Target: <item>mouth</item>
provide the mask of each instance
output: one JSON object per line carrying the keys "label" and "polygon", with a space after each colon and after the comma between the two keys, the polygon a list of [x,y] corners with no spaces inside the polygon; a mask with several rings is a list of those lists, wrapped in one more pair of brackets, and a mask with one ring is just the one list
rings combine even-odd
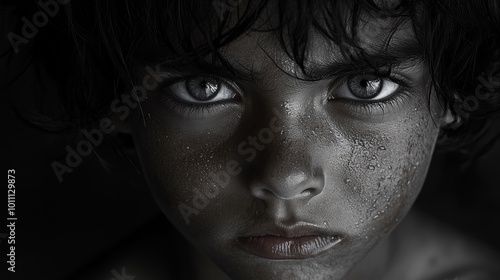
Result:
{"label": "mouth", "polygon": [[268,259],[304,259],[314,257],[332,248],[342,240],[340,235],[331,233],[324,229],[311,225],[298,225],[287,227],[273,225],[268,227],[261,227],[256,231],[238,238],[237,242],[240,248],[256,256]]}

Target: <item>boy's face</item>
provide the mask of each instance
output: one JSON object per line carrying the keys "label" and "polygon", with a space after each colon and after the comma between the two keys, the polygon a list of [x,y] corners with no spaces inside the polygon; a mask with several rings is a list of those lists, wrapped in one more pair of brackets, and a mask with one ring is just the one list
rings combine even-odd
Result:
{"label": "boy's face", "polygon": [[[314,34],[308,51],[306,67],[313,73],[325,72],[319,80],[300,79],[303,73],[285,53],[270,33],[250,32],[222,49],[221,53],[244,77],[232,77],[222,71],[217,79],[210,75],[186,73],[184,78],[177,69],[165,71],[178,80],[163,90],[149,95],[131,123],[134,139],[153,194],[166,216],[188,239],[209,256],[231,276],[240,279],[342,279],[368,251],[390,232],[408,211],[423,184],[444,115],[434,96],[429,101],[427,73],[424,64],[414,60],[407,60],[393,66],[391,78],[378,77],[359,70],[358,74],[329,76],[325,69],[337,70],[344,61],[337,47]],[[375,51],[385,31],[372,22],[362,27],[365,49]],[[412,41],[411,30],[403,28],[396,32],[392,42]],[[389,52],[397,50],[389,46]]]}

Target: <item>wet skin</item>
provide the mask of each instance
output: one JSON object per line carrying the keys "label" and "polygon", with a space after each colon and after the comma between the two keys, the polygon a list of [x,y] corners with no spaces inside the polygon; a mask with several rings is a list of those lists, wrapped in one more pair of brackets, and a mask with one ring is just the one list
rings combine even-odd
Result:
{"label": "wet skin", "polygon": [[[440,128],[448,119],[433,95],[429,101],[428,88],[429,78],[424,64],[409,59],[394,67],[391,78],[383,80],[383,93],[390,93],[379,101],[354,99],[345,76],[340,75],[309,81],[298,79],[303,75],[295,63],[287,57],[271,34],[250,32],[222,49],[221,53],[234,66],[250,76],[235,78],[220,74],[222,81],[217,85],[209,75],[189,80],[187,88],[201,92],[212,87],[218,95],[210,101],[202,101],[190,95],[182,79],[149,96],[131,118],[129,124],[152,192],[165,215],[192,243],[211,258],[233,279],[343,279],[375,245],[388,235],[409,210],[423,184]],[[269,224],[284,228],[292,228],[297,225],[308,225],[320,229],[321,234],[335,236],[341,242],[318,254],[306,250],[294,258],[271,258],[246,250],[240,241],[243,236],[276,235],[264,227]],[[311,69],[341,60],[337,47],[316,36],[311,46],[306,66]],[[378,32],[367,32],[366,46],[376,47]],[[413,37],[408,29],[399,30],[395,40],[403,40]],[[211,104],[202,108],[186,107],[182,102]],[[307,234],[291,229],[292,236]],[[168,78],[177,74],[165,69]]]}

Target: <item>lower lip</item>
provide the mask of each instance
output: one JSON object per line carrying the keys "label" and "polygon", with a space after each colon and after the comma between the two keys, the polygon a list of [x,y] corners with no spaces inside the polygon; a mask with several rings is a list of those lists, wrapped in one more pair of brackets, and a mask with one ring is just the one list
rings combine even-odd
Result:
{"label": "lower lip", "polygon": [[304,259],[313,257],[331,248],[342,240],[338,237],[332,236],[317,236],[317,235],[288,238],[277,236],[266,235],[266,236],[245,237],[237,239],[244,249],[257,256],[269,259]]}

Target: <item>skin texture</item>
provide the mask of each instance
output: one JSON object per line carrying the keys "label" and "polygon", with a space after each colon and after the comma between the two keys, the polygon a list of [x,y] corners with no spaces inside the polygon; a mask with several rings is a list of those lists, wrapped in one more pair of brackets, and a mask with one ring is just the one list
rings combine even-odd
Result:
{"label": "skin texture", "polygon": [[[440,128],[449,119],[433,95],[429,101],[428,86],[429,78],[424,65],[413,59],[393,68],[393,74],[405,77],[409,88],[399,87],[391,104],[376,103],[366,106],[348,101],[348,89],[338,77],[304,82],[300,69],[282,50],[272,34],[249,32],[221,50],[222,55],[237,68],[242,68],[251,73],[249,79],[235,80],[237,97],[200,110],[182,108],[164,97],[172,90],[183,90],[183,83],[149,95],[128,122],[152,192],[163,212],[185,237],[213,260],[233,279],[344,279],[376,244],[380,243],[407,213],[422,187]],[[239,248],[235,240],[247,230],[256,229],[267,222],[288,226],[300,223],[315,225],[342,236],[342,241],[324,253],[311,258],[297,260],[273,260],[255,256]],[[306,66],[310,69],[340,59],[338,48],[316,35],[312,39]],[[376,49],[381,30],[369,24],[364,46]],[[410,30],[403,28],[396,33],[395,40],[413,37]],[[225,186],[213,178],[225,179],[222,174],[229,174],[230,181]],[[332,99],[327,98],[333,91],[337,95]],[[388,248],[382,243],[382,252]]]}

